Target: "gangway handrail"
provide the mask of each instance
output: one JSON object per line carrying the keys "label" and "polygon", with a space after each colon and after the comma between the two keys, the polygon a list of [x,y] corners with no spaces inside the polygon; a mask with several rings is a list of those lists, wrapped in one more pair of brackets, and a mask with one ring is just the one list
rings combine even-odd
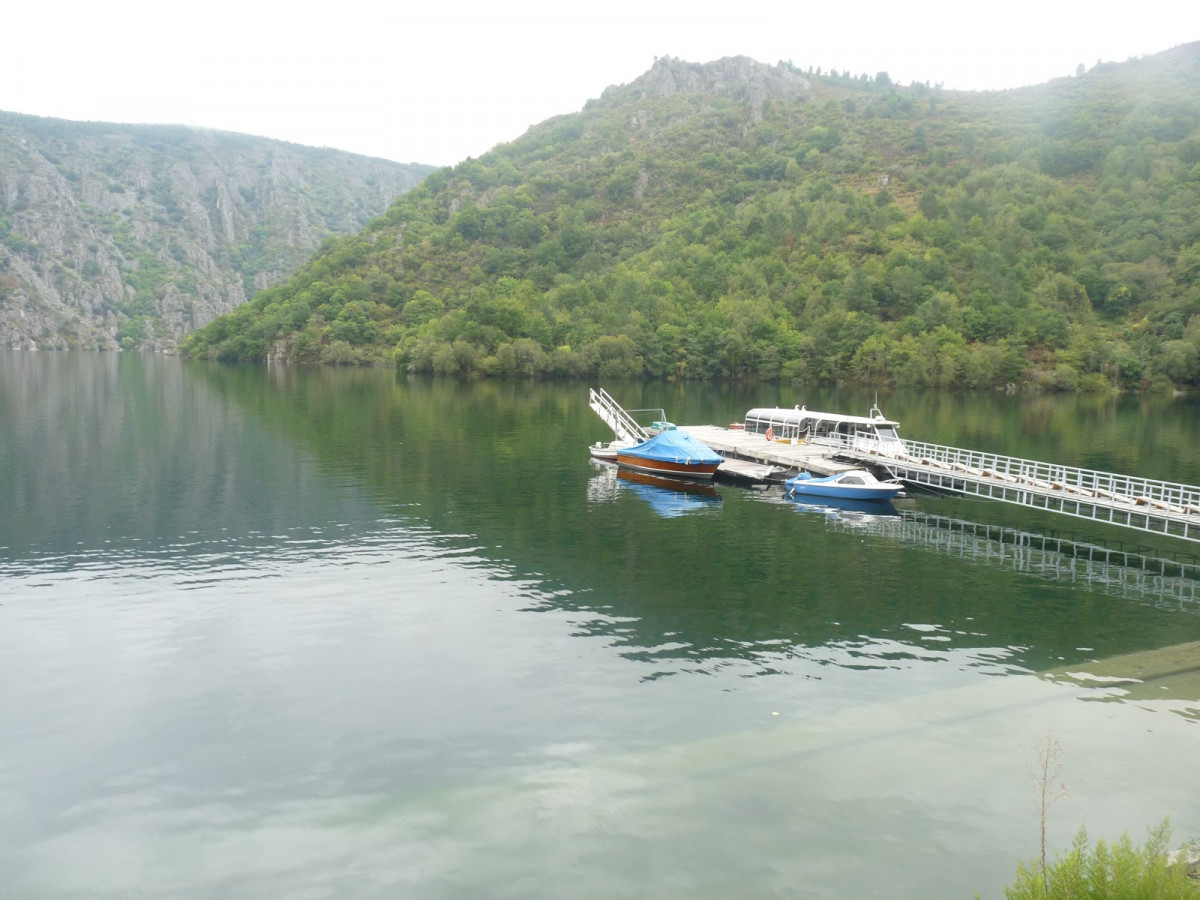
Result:
{"label": "gangway handrail", "polygon": [[906,440],[903,452],[895,453],[882,446],[874,455],[910,465],[934,464],[957,473],[998,480],[1035,490],[1073,492],[1091,498],[1142,505],[1157,503],[1175,507],[1178,513],[1200,512],[1200,487],[1160,480],[1107,472],[930,443]]}
{"label": "gangway handrail", "polygon": [[1089,496],[1110,500],[1147,501],[1168,502],[1200,512],[1200,487],[1178,483],[1102,471],[906,439],[898,445],[845,435],[830,435],[812,439],[813,443],[828,445],[844,452],[867,453],[871,459],[884,463],[891,461],[908,465],[933,465],[956,473],[1004,480],[1032,489],[1087,491]]}
{"label": "gangway handrail", "polygon": [[651,437],[649,431],[642,426],[603,389],[589,389],[589,407],[610,426],[618,440],[646,441]]}
{"label": "gangway handrail", "polygon": [[982,497],[1077,517],[1200,542],[1200,487],[1156,479],[1144,478],[911,440],[888,444],[852,436],[830,436],[819,441],[834,456],[884,468],[893,476],[912,485],[945,492]]}

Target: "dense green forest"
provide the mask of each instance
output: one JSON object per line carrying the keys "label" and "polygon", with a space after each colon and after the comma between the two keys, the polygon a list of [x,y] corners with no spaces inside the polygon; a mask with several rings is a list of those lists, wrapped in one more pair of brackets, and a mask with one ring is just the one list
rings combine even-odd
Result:
{"label": "dense green forest", "polygon": [[805,71],[787,62],[769,67],[740,58],[701,66],[663,57],[637,82],[610,89],[579,112],[539,124],[518,140],[434,174],[356,236],[329,240],[286,284],[269,289],[186,340],[184,353],[226,359],[396,365],[414,372],[563,377],[752,378],[793,382],[992,387],[1015,384],[1057,390],[1200,386],[1200,43],[1143,59],[1097,66],[1045,85],[1003,92],[959,93],[920,84],[897,86],[887,76]]}

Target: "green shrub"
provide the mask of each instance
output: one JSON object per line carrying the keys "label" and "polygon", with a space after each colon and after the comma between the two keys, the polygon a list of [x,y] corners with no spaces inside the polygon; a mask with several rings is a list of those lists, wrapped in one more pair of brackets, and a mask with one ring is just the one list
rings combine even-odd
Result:
{"label": "green shrub", "polygon": [[1038,859],[1018,866],[1017,882],[1005,889],[1006,900],[1164,900],[1200,900],[1200,888],[1188,878],[1186,861],[1168,862],[1169,821],[1165,820],[1158,827],[1150,829],[1148,840],[1141,849],[1134,846],[1126,833],[1111,846],[1100,840],[1090,849],[1085,827],[1081,828],[1069,852],[1060,856],[1043,871]]}
{"label": "green shrub", "polygon": [[324,347],[320,355],[320,362],[327,365],[360,365],[366,362],[364,355],[349,343],[343,340],[334,340]]}

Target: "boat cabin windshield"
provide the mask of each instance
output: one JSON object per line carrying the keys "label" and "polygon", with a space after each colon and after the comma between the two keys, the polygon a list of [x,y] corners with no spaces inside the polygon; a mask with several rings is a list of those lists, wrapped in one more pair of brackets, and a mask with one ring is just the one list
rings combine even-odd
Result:
{"label": "boat cabin windshield", "polygon": [[879,440],[885,442],[900,442],[899,435],[894,425],[881,423],[874,429]]}

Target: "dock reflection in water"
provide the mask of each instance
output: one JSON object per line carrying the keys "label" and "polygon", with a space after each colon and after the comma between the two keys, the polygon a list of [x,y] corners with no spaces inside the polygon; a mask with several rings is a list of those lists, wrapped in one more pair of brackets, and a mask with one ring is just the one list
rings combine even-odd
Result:
{"label": "dock reflection in water", "polygon": [[1033,575],[1049,580],[1084,585],[1111,595],[1168,610],[1177,610],[1200,615],[1200,561],[1187,562],[1132,552],[1091,542],[1074,540],[1055,535],[925,513],[912,509],[893,510],[894,515],[828,516],[832,527],[873,531],[905,544],[917,546],[982,565],[1003,566],[1021,574]]}

